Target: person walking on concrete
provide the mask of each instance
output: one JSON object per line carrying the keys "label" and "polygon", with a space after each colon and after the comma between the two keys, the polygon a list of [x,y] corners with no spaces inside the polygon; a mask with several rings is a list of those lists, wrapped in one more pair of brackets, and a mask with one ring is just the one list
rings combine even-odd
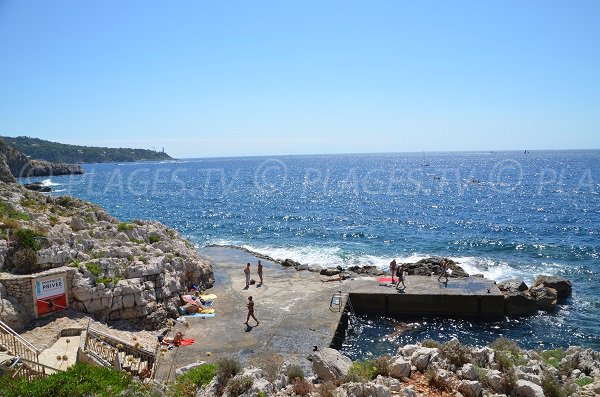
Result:
{"label": "person walking on concrete", "polygon": [[250,263],[247,263],[246,268],[244,269],[246,284],[245,289],[248,289],[250,284],[250,272],[251,274],[250,265],[251,267]]}
{"label": "person walking on concrete", "polygon": [[251,317],[256,321],[256,325],[259,325],[259,321],[256,318],[254,314],[254,304],[253,297],[251,296],[248,297],[248,302],[246,305],[248,310],[247,319],[245,323],[243,324],[248,325],[248,322]]}
{"label": "person walking on concrete", "polygon": [[401,265],[397,267],[396,274],[398,280],[396,286],[396,287],[398,290],[401,282],[402,285],[402,289],[406,289],[406,286],[404,282],[404,265]]}
{"label": "person walking on concrete", "polygon": [[259,283],[257,287],[258,287],[262,286],[263,282],[263,266],[260,259],[259,261],[258,259],[257,271],[259,278]]}

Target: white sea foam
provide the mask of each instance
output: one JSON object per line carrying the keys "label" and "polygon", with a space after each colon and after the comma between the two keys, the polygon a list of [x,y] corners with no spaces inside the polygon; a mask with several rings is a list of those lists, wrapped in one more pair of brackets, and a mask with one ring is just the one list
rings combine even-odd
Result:
{"label": "white sea foam", "polygon": [[44,180],[40,183],[42,186],[46,186],[48,187],[53,186],[57,186],[62,185],[54,182],[49,178]]}
{"label": "white sea foam", "polygon": [[[412,253],[407,255],[406,253],[387,256],[378,256],[374,255],[345,253],[338,247],[303,246],[299,247],[281,247],[244,244],[242,248],[281,260],[289,258],[302,263],[324,267],[331,267],[340,266],[345,267],[357,265],[362,266],[372,265],[387,271],[391,259],[395,259],[399,263],[414,263],[422,259],[434,256],[441,256],[437,254]],[[551,264],[516,266],[503,261],[482,257],[460,256],[453,256],[449,258],[456,262],[469,274],[483,274],[486,278],[499,281],[515,278],[519,278],[530,284],[537,274],[557,274],[559,270],[558,265]],[[237,245],[229,241],[220,240],[214,242],[218,245]]]}

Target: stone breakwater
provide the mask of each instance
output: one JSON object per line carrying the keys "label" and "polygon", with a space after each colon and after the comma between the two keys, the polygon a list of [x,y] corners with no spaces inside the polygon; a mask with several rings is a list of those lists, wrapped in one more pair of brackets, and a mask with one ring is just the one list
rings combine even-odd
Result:
{"label": "stone breakwater", "polygon": [[214,284],[214,275],[211,265],[202,260],[194,247],[174,230],[156,222],[145,221],[119,222],[98,206],[70,197],[53,197],[27,191],[17,185],[0,183],[0,279],[2,298],[2,318],[11,326],[22,330],[34,317],[32,279],[43,276],[66,274],[66,289],[70,308],[93,315],[101,320],[137,320],[149,326],[158,326],[168,317],[176,316],[180,294],[193,284],[207,289]]}

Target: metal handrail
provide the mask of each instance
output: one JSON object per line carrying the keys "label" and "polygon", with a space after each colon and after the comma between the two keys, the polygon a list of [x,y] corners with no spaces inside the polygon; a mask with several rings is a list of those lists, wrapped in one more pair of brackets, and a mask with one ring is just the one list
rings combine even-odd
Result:
{"label": "metal handrail", "polygon": [[[41,351],[34,345],[26,340],[13,330],[6,324],[0,321],[0,345],[15,354],[22,356],[26,356],[38,362]],[[11,347],[9,341],[12,342],[12,350]],[[6,337],[11,338],[6,341]]]}

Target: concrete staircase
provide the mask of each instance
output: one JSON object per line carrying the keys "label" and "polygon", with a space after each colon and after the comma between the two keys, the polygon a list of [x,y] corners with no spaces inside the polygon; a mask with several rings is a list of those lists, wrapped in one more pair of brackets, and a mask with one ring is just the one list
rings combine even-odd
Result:
{"label": "concrete staircase", "polygon": [[35,346],[26,340],[0,320],[0,350],[3,356],[7,356],[11,357],[18,356],[20,359],[20,364],[10,376],[17,377],[23,376],[30,380],[49,375],[60,370],[40,363],[40,359],[41,351]]}

